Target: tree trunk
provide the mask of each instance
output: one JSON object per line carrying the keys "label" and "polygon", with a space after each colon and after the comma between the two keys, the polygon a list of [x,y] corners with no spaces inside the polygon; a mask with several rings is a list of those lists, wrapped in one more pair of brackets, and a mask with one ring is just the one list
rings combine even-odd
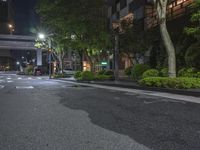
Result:
{"label": "tree trunk", "polygon": [[62,55],[60,53],[58,57],[59,61],[59,73],[61,73],[62,75],[63,71],[63,62]]}
{"label": "tree trunk", "polygon": [[161,36],[167,52],[168,56],[168,65],[169,73],[169,77],[176,77],[176,56],[175,49],[169,34],[167,29],[166,22],[167,21],[162,21],[160,24],[160,28]]}
{"label": "tree trunk", "polygon": [[88,55],[86,51],[86,55],[90,64],[91,72],[95,72],[94,65],[92,58],[89,56]]}

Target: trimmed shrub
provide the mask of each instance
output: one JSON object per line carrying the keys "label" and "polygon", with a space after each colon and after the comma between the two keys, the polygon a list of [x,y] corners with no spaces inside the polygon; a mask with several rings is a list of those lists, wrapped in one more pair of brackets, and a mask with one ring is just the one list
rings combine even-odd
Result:
{"label": "trimmed shrub", "polygon": [[131,76],[131,74],[133,67],[132,66],[127,68],[126,68],[124,72],[126,74],[124,75]]}
{"label": "trimmed shrub", "polygon": [[131,76],[134,80],[138,80],[141,79],[144,72],[149,69],[149,66],[144,64],[138,64],[134,65],[134,66],[131,72]]}
{"label": "trimmed shrub", "polygon": [[200,88],[200,79],[198,78],[186,78],[188,77],[182,78],[178,78],[162,77],[149,77],[151,78],[147,78],[140,80],[139,84],[140,83],[142,85],[146,86],[155,87],[172,88],[183,89]]}
{"label": "trimmed shrub", "polygon": [[142,78],[154,77],[158,77],[159,75],[159,71],[155,69],[148,69],[150,70],[145,71],[142,76]]}
{"label": "trimmed shrub", "polygon": [[111,76],[107,75],[97,75],[95,78],[95,80],[103,81],[104,80],[111,80]]}
{"label": "trimmed shrub", "polygon": [[71,77],[69,75],[65,74],[55,74],[54,73],[53,78],[64,78]]}
{"label": "trimmed shrub", "polygon": [[162,70],[161,68],[160,75],[163,77],[168,77],[169,76],[168,73],[168,68],[163,68]]}
{"label": "trimmed shrub", "polygon": [[181,77],[195,77],[196,73],[195,69],[193,68],[182,68],[182,69],[178,71],[178,76]]}
{"label": "trimmed shrub", "polygon": [[196,73],[196,77],[199,78],[200,78],[200,71]]}
{"label": "trimmed shrub", "polygon": [[92,72],[88,71],[85,71],[81,73],[81,78],[80,79],[84,81],[90,81],[94,80],[94,74]]}
{"label": "trimmed shrub", "polygon": [[104,75],[107,75],[114,76],[114,71],[110,70],[106,70],[108,71],[105,71]]}
{"label": "trimmed shrub", "polygon": [[81,71],[77,71],[76,73],[75,71],[74,78],[77,79],[81,78],[81,74],[82,72]]}
{"label": "trimmed shrub", "polygon": [[97,72],[97,75],[104,75],[106,71],[107,70],[99,70],[101,71]]}
{"label": "trimmed shrub", "polygon": [[25,75],[33,75],[33,73],[34,67],[32,65],[28,65],[24,70]]}

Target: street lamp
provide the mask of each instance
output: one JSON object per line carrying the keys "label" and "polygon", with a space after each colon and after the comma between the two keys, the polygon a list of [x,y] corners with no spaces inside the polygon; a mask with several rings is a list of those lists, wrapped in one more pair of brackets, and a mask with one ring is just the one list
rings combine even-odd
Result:
{"label": "street lamp", "polygon": [[41,33],[38,34],[39,39],[43,40],[47,39],[48,45],[48,53],[49,67],[49,79],[51,79],[51,59],[52,61],[51,57],[52,53],[51,55],[51,50],[52,46],[50,36],[54,34],[50,34],[46,36],[45,34]]}
{"label": "street lamp", "polygon": [[112,24],[113,32],[114,30],[115,42],[114,57],[114,69],[115,81],[118,81],[119,79],[119,40],[120,26],[120,24],[121,26],[120,21],[113,21]]}
{"label": "street lamp", "polygon": [[8,26],[11,36],[14,31],[14,28],[12,24],[8,24]]}
{"label": "street lamp", "polygon": [[39,39],[45,40],[45,35],[43,33],[39,33],[38,35]]}

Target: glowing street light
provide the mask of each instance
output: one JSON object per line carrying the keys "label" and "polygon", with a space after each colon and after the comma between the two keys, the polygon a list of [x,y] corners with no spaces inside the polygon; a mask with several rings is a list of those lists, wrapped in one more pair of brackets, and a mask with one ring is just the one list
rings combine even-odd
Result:
{"label": "glowing street light", "polygon": [[13,34],[14,30],[14,26],[12,24],[8,24],[8,26],[11,36]]}
{"label": "glowing street light", "polygon": [[39,33],[38,35],[39,39],[45,40],[43,39],[45,39],[45,35],[43,33]]}
{"label": "glowing street light", "polygon": [[46,35],[42,33],[39,33],[38,36],[39,39],[42,40],[47,40],[48,44],[48,49],[49,63],[49,79],[51,79],[51,74],[52,70],[51,69],[52,65],[51,67],[52,61],[52,60],[51,56],[52,58],[51,54],[52,56],[51,50],[52,46],[50,45],[52,44],[51,41],[50,36],[54,34],[52,34]]}
{"label": "glowing street light", "polygon": [[8,24],[8,26],[10,29],[14,27],[13,26],[12,24]]}

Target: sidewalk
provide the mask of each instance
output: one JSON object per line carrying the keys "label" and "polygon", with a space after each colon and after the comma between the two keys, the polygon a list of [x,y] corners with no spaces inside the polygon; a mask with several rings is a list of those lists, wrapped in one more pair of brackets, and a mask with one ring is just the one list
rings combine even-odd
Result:
{"label": "sidewalk", "polygon": [[150,87],[146,87],[138,85],[136,82],[124,80],[116,81],[99,81],[83,82],[78,82],[72,77],[70,78],[64,78],[59,80],[70,81],[80,83],[84,83],[95,84],[108,86],[124,88],[134,89],[150,91],[161,92],[169,93],[174,94],[176,94],[188,96],[200,97],[200,89],[176,89],[164,88]]}

